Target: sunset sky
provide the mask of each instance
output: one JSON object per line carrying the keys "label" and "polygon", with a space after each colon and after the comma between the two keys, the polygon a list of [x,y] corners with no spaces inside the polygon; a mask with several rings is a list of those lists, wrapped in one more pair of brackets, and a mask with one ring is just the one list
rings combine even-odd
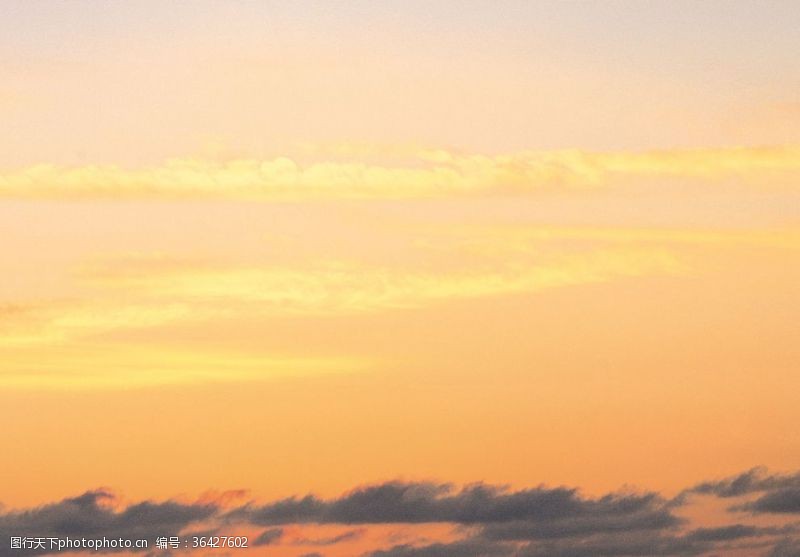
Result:
{"label": "sunset sky", "polygon": [[35,554],[9,549],[8,536],[80,534],[82,516],[101,534],[155,536],[141,505],[155,506],[166,537],[194,531],[241,531],[260,544],[230,555],[414,557],[712,555],[798,557],[800,551],[800,3],[792,1],[434,2],[31,2],[8,0],[0,6],[0,557]]}

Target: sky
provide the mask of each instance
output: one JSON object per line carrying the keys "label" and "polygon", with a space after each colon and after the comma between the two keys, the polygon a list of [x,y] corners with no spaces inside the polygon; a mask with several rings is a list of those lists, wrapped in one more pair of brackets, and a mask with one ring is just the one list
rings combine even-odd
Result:
{"label": "sky", "polygon": [[51,552],[9,549],[10,536],[184,536],[199,532],[247,535],[252,547],[231,554],[344,557],[735,555],[800,556],[800,379],[800,58],[800,4],[793,2],[203,2],[75,2],[0,2],[0,517],[0,556]]}

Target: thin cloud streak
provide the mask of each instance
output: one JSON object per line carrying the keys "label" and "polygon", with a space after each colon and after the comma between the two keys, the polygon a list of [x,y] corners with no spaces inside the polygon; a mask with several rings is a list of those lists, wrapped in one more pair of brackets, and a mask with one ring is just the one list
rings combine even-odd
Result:
{"label": "thin cloud streak", "polygon": [[525,151],[499,155],[465,154],[442,149],[417,150],[402,163],[386,164],[364,162],[356,158],[349,160],[332,159],[305,163],[288,156],[263,159],[254,158],[219,161],[200,158],[171,159],[158,166],[127,168],[115,165],[62,166],[41,164],[0,173],[0,196],[16,198],[223,198],[291,201],[353,199],[397,199],[458,196],[480,194],[602,190],[630,183],[644,188],[665,179],[714,184],[720,180],[746,184],[758,190],[777,188],[795,190],[800,172],[800,146],[775,146],[641,152],[591,152],[576,150],[548,151]]}

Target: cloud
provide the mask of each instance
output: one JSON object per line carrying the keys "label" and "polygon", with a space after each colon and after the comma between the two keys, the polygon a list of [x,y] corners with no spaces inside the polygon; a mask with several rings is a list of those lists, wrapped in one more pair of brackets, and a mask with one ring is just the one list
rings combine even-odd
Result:
{"label": "cloud", "polygon": [[642,152],[528,151],[497,155],[463,154],[448,150],[420,149],[411,152],[406,160],[392,164],[364,162],[363,157],[350,160],[333,159],[304,163],[286,156],[269,159],[242,159],[220,162],[196,158],[171,159],[158,166],[134,169],[111,165],[94,165],[71,167],[42,164],[0,173],[0,196],[37,198],[92,197],[117,198],[170,198],[203,197],[267,200],[361,199],[395,199],[512,192],[573,191],[600,189],[633,180],[645,183],[663,179],[714,182],[722,179],[755,183],[760,188],[770,186],[791,187],[800,172],[800,146],[776,146]]}
{"label": "cloud", "polygon": [[323,500],[311,495],[283,500],[261,506],[244,506],[232,511],[230,517],[244,519],[258,525],[278,525],[290,523],[347,524],[416,523],[452,523],[464,525],[482,525],[488,527],[487,536],[496,539],[515,539],[546,538],[618,530],[661,529],[679,526],[680,520],[671,513],[665,500],[656,494],[611,494],[595,499],[581,497],[575,489],[541,487],[511,492],[500,487],[481,484],[466,487],[458,492],[447,484],[391,482],[357,489],[339,499]]}
{"label": "cloud", "polygon": [[742,509],[758,513],[800,514],[800,487],[789,487],[785,488],[770,490],[769,492],[752,502],[747,503],[738,507]]}
{"label": "cloud", "polygon": [[398,268],[345,260],[330,260],[290,265],[260,265],[256,266],[193,264],[181,261],[171,262],[160,257],[152,262],[139,258],[84,264],[78,274],[82,287],[94,288],[93,297],[85,300],[57,301],[28,308],[24,313],[9,310],[5,333],[0,340],[0,348],[60,343],[116,331],[155,328],[178,323],[215,321],[243,317],[348,315],[424,307],[443,301],[537,292],[553,288],[605,282],[626,277],[686,274],[690,269],[676,254],[666,249],[621,246],[548,256],[525,253],[501,266],[474,259],[479,268],[430,270]]}
{"label": "cloud", "polygon": [[[495,269],[424,271],[391,268],[340,260],[293,266],[209,267],[191,267],[147,274],[106,274],[99,270],[85,278],[103,288],[128,291],[161,310],[153,315],[146,313],[139,320],[150,318],[155,320],[182,319],[180,309],[189,304],[196,308],[198,302],[225,302],[221,312],[232,312],[231,303],[244,303],[250,311],[257,306],[264,314],[303,315],[350,314],[426,306],[437,301],[534,292],[557,287],[604,282],[617,278],[661,274],[673,275],[686,273],[688,268],[673,252],[661,249],[641,249],[624,247],[593,250],[534,259],[530,255]],[[87,321],[86,317],[74,320],[80,326]],[[106,312],[99,318],[111,320]],[[173,307],[163,304],[170,299]],[[128,315],[119,315],[120,321]]]}
{"label": "cloud", "polygon": [[253,545],[256,546],[270,545],[274,543],[278,540],[283,536],[284,532],[282,528],[271,528],[264,531],[256,537],[253,541]]}
{"label": "cloud", "polygon": [[280,377],[363,372],[383,365],[379,358],[358,347],[347,353],[320,354],[314,357],[256,349],[245,353],[206,344],[191,349],[170,342],[184,328],[219,330],[225,339],[233,339],[238,324],[263,323],[269,326],[282,319],[346,318],[431,308],[448,311],[447,304],[464,304],[493,297],[538,295],[552,290],[636,280],[647,277],[669,277],[673,280],[700,276],[713,265],[705,255],[722,251],[717,247],[737,246],[796,250],[800,245],[800,236],[795,228],[775,230],[694,230],[641,228],[517,226],[420,228],[420,237],[429,243],[395,260],[378,253],[359,259],[331,259],[318,254],[275,260],[268,257],[228,260],[172,254],[131,252],[86,257],[73,266],[74,297],[0,305],[0,351],[3,357],[0,381],[2,387],[86,390],[228,381],[241,382]]}
{"label": "cloud", "polygon": [[[451,557],[467,555],[481,557],[641,557],[668,556],[694,556],[731,548],[742,549],[757,548],[764,544],[753,541],[766,536],[781,536],[787,532],[787,528],[764,528],[737,524],[718,528],[701,528],[682,534],[665,532],[661,530],[643,531],[632,530],[589,535],[566,536],[555,540],[532,541],[521,544],[510,541],[499,542],[488,539],[481,533],[470,539],[447,543],[438,543],[418,546],[408,545],[398,545],[388,549],[372,552],[369,557]],[[790,544],[790,539],[780,538],[779,547]],[[732,544],[741,540],[749,540],[738,546]]]}
{"label": "cloud", "polygon": [[5,388],[79,391],[140,388],[191,383],[198,384],[233,382],[260,381],[281,377],[304,377],[328,374],[361,373],[370,366],[366,360],[347,357],[310,357],[267,354],[244,354],[203,349],[187,350],[160,348],[143,345],[120,345],[112,343],[106,346],[92,346],[84,353],[67,348],[50,350],[44,355],[34,348],[21,351],[6,352],[7,362],[0,374],[0,386]]}
{"label": "cloud", "polygon": [[[782,557],[797,555],[799,524],[769,518],[776,513],[795,512],[792,507],[784,511],[785,500],[778,496],[791,488],[774,486],[789,481],[797,475],[772,475],[762,470],[746,472],[730,479],[702,483],[685,491],[719,498],[744,497],[766,490],[761,497],[744,502],[752,512],[764,513],[758,525],[741,522],[741,510],[731,507],[710,526],[682,516],[679,511],[693,503],[688,495],[675,501],[655,492],[615,492],[597,496],[584,496],[577,488],[540,486],[520,489],[478,483],[459,488],[446,483],[398,481],[360,487],[330,500],[308,495],[230,507],[204,499],[187,503],[171,500],[134,502],[123,506],[111,491],[102,489],[30,509],[0,511],[0,532],[3,536],[96,537],[155,540],[158,536],[185,535],[190,532],[224,533],[230,529],[253,533],[252,546],[326,546],[335,550],[359,547],[358,553],[371,557],[610,557],[687,556],[728,554]],[[373,535],[369,530],[384,525],[403,525],[410,529],[400,545],[395,536]],[[325,535],[313,534],[317,525],[360,527]],[[13,550],[6,544],[0,546],[0,557],[38,553]],[[454,526],[450,533],[431,534],[434,523]],[[734,497],[729,489],[732,484],[741,486]],[[286,536],[286,527],[292,527],[292,536]]]}
{"label": "cloud", "polygon": [[800,539],[795,539],[787,538],[779,541],[769,552],[765,557],[798,557],[800,554]]}
{"label": "cloud", "polygon": [[477,557],[512,557],[514,548],[512,546],[477,540],[469,540],[450,543],[439,543],[423,546],[399,545],[386,549],[378,550],[370,553],[368,557],[462,557],[467,555]]}
{"label": "cloud", "polygon": [[700,483],[687,491],[688,493],[707,494],[725,498],[736,497],[753,493],[789,488],[800,488],[800,473],[790,474],[771,474],[764,468],[758,467],[728,478]]}
{"label": "cloud", "polygon": [[709,545],[697,543],[684,537],[676,536],[629,534],[625,534],[585,540],[577,540],[569,539],[541,544],[531,544],[519,553],[520,557],[644,557],[667,556],[687,556],[698,555],[710,549]]}
{"label": "cloud", "polygon": [[[190,526],[199,524],[215,516],[219,508],[212,504],[195,504],[170,501],[159,502],[145,501],[133,504],[117,511],[111,504],[115,501],[114,493],[103,489],[90,491],[76,497],[22,511],[10,511],[0,515],[0,532],[9,536],[71,538],[96,538],[105,537],[110,539],[147,540],[152,544],[158,536],[177,535]],[[3,539],[0,549],[0,557],[24,554],[48,553],[41,550],[11,550],[8,539]]]}
{"label": "cloud", "polygon": [[349,530],[340,534],[328,537],[308,538],[301,538],[295,539],[292,543],[295,545],[315,545],[322,546],[333,545],[348,541],[356,540],[362,537],[366,530],[363,528],[358,529]]}
{"label": "cloud", "polygon": [[738,475],[720,480],[701,483],[686,491],[681,497],[691,494],[713,495],[722,498],[734,498],[757,494],[757,498],[732,506],[731,510],[747,511],[754,513],[789,514],[800,514],[800,473],[788,474],[770,474],[765,468],[754,468]]}
{"label": "cloud", "polygon": [[724,541],[757,536],[763,531],[760,528],[753,526],[738,524],[728,526],[712,528],[699,528],[693,531],[686,537],[691,540],[707,542],[710,541]]}
{"label": "cloud", "polygon": [[[477,484],[457,491],[445,484],[395,482],[360,488],[335,500],[324,500],[311,496],[287,499],[262,506],[245,506],[230,512],[236,520],[247,520],[259,525],[295,523],[336,524],[428,523],[445,522],[470,527],[476,533],[466,540],[417,546],[405,544],[373,552],[372,557],[441,557],[461,555],[492,556],[517,555],[516,548],[525,547],[524,555],[571,555],[579,539],[584,549],[574,555],[613,555],[612,551],[628,551],[619,555],[678,555],[713,542],[714,533],[697,533],[688,537],[665,535],[678,529],[684,521],[673,513],[670,502],[655,493],[634,494],[616,493],[596,498],[582,497],[576,489],[539,487],[525,490],[511,491],[500,487]],[[731,539],[731,533],[716,533],[717,539]]]}
{"label": "cloud", "polygon": [[120,258],[81,265],[75,275],[82,297],[40,302],[4,316],[0,348],[5,363],[0,371],[0,387],[87,390],[230,381],[243,382],[275,377],[361,372],[376,365],[368,354],[330,354],[315,357],[261,352],[243,353],[206,346],[193,349],[180,348],[158,340],[151,343],[117,340],[127,334],[159,332],[188,325],[229,328],[241,321],[257,322],[277,318],[305,318],[361,315],[430,307],[449,302],[503,296],[532,294],[551,289],[655,275],[683,275],[689,267],[669,249],[613,246],[607,248],[571,250],[567,253],[538,253],[534,247],[499,264],[490,258],[469,258],[469,265],[423,264],[397,266],[366,261],[316,260],[279,265],[199,262],[167,256]]}

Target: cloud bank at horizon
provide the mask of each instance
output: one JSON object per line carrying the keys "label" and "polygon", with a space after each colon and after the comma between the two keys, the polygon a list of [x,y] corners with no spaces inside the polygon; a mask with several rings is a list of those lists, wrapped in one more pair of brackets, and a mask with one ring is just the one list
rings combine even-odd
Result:
{"label": "cloud bank at horizon", "polygon": [[[625,490],[592,497],[575,488],[539,486],[519,489],[478,483],[457,488],[444,483],[395,481],[359,487],[336,498],[324,499],[311,494],[270,501],[235,504],[219,499],[145,501],[122,503],[110,489],[96,489],[77,496],[31,508],[0,512],[0,531],[5,536],[142,538],[152,542],[164,535],[207,535],[246,530],[255,546],[320,547],[322,552],[360,540],[371,528],[389,525],[423,526],[444,523],[453,527],[449,540],[433,540],[421,533],[418,538],[392,544],[391,536],[364,554],[370,557],[525,556],[698,556],[733,552],[737,555],[792,556],[800,546],[800,472],[778,475],[758,467],[732,477],[695,484],[673,498],[657,492]],[[726,509],[713,526],[703,524],[685,513],[702,498],[722,502]],[[0,556],[51,554],[40,550],[11,550],[4,541]],[[312,529],[325,526],[348,527],[335,535],[315,536]]]}

